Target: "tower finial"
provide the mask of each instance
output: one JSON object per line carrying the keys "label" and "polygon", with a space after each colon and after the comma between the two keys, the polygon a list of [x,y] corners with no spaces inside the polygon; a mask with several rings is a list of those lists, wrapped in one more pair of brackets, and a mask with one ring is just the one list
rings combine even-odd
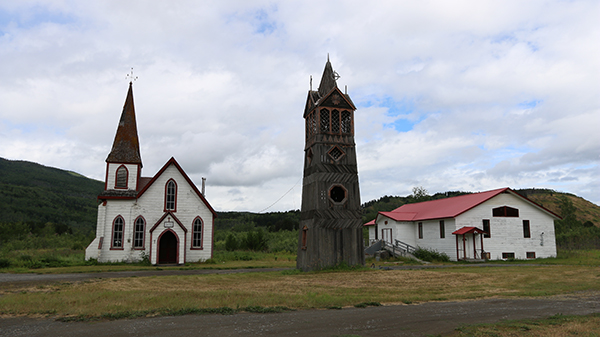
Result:
{"label": "tower finial", "polygon": [[312,75],[310,75],[310,91],[312,91]]}
{"label": "tower finial", "polygon": [[128,79],[130,84],[133,84],[131,83],[135,81],[139,78],[136,76],[134,76],[133,69],[133,67],[132,66],[130,73],[126,75],[126,79]]}
{"label": "tower finial", "polygon": [[327,62],[330,62],[329,53],[327,53]]}

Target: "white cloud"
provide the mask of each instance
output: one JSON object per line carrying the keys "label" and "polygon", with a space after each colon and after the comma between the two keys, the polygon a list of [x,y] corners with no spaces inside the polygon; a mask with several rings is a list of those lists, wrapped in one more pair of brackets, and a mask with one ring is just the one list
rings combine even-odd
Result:
{"label": "white cloud", "polygon": [[[218,210],[261,210],[275,202],[297,182],[302,173],[304,130],[302,114],[311,75],[316,89],[328,52],[334,67],[356,105],[356,137],[363,202],[385,195],[407,195],[414,186],[423,186],[433,193],[449,190],[485,190],[504,186],[550,188],[575,193],[599,204],[600,120],[600,80],[598,3],[594,1],[460,1],[382,2],[246,1],[207,3],[187,1],[147,3],[140,1],[77,2],[73,1],[22,1],[0,3],[0,157],[28,160],[75,171],[97,179],[104,179],[104,161],[110,149],[127,90],[125,75],[132,66],[139,79],[133,86],[145,176],[153,174],[173,155],[197,184],[206,175],[208,198]],[[301,183],[269,210],[300,208]]]}

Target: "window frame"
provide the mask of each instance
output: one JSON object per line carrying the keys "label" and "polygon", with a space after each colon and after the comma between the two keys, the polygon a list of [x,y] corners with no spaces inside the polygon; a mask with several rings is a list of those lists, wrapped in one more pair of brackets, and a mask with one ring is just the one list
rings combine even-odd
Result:
{"label": "window frame", "polygon": [[524,220],[522,221],[523,225],[523,237],[526,238],[531,238],[531,232],[530,221],[528,220]]}
{"label": "window frame", "polygon": [[[115,174],[115,179],[114,188],[117,189],[128,189],[128,183],[129,173],[128,169],[125,165],[121,165],[116,169]],[[119,172],[123,172],[123,169],[125,173],[124,182],[124,186],[120,185],[119,184]]]}
{"label": "window frame", "polygon": [[[133,249],[140,250],[144,250],[145,248],[145,238],[146,222],[143,216],[138,216],[135,221],[134,223],[133,230],[134,228],[133,234],[134,232],[133,239]],[[142,224],[142,228],[141,231],[138,230],[138,224],[141,220]],[[140,232],[141,233],[141,239],[137,240],[139,239],[137,237]],[[138,241],[141,241],[141,245],[139,247],[137,244]]]}
{"label": "window frame", "polygon": [[302,250],[306,250],[307,248],[307,240],[308,230],[307,226],[303,226],[302,231],[301,244],[301,248]]}
{"label": "window frame", "polygon": [[506,206],[497,207],[492,209],[492,216],[495,217],[519,217],[519,209],[504,205]]}
{"label": "window frame", "polygon": [[502,252],[502,259],[515,259],[515,253],[513,252]]}
{"label": "window frame", "polygon": [[419,239],[423,239],[423,222],[418,222],[418,237]]}
{"label": "window frame", "polygon": [[[491,224],[490,219],[482,219],[482,223],[483,231],[485,232],[483,235],[484,238],[491,238]],[[487,226],[487,230],[486,228]]]}
{"label": "window frame", "polygon": [[[177,208],[177,189],[178,187],[176,182],[174,179],[170,179],[166,182],[165,186],[164,205],[164,212],[169,211],[176,212]],[[169,204],[170,202],[169,198],[170,194],[169,189],[169,185],[172,183],[174,187],[173,192],[173,196],[172,207],[171,209]]]}
{"label": "window frame", "polygon": [[[202,250],[203,248],[204,223],[204,222],[201,217],[197,216],[192,222],[191,248],[191,249],[198,250]],[[198,238],[197,240],[197,236],[198,232],[196,228],[197,222],[199,222],[200,229],[199,232],[199,240]],[[200,245],[196,245],[197,241],[198,240]]]}
{"label": "window frame", "polygon": [[439,220],[440,234],[440,239],[445,239],[445,221],[443,220]]}
{"label": "window frame", "polygon": [[[111,238],[111,245],[110,249],[113,250],[123,250],[124,248],[124,243],[125,223],[124,219],[121,215],[117,215],[113,220]],[[120,246],[115,245],[116,241],[116,235],[120,233]],[[117,231],[116,229],[117,221],[120,220],[120,223],[121,229]]]}
{"label": "window frame", "polygon": [[536,253],[534,252],[526,252],[526,258],[529,259],[536,259]]}

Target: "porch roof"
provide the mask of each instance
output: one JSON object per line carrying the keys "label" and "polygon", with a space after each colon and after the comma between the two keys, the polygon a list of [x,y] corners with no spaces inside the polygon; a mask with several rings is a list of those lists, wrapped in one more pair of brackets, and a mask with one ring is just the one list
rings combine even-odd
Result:
{"label": "porch roof", "polygon": [[456,235],[473,234],[471,233],[478,234],[485,234],[486,232],[476,227],[465,226],[453,232],[452,234]]}

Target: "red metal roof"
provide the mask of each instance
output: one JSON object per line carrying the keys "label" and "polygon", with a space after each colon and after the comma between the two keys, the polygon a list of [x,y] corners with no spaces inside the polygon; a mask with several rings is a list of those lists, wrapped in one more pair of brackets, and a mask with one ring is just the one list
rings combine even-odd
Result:
{"label": "red metal roof", "polygon": [[390,212],[379,212],[379,214],[397,221],[419,221],[435,219],[452,218],[457,216],[505,191],[510,190],[508,187],[484,192],[470,194],[449,198],[404,205]]}
{"label": "red metal roof", "polygon": [[364,224],[363,226],[370,226],[375,225],[375,219],[372,220]]}
{"label": "red metal roof", "polygon": [[471,227],[465,226],[453,232],[452,234],[459,235],[470,234],[474,233],[479,234],[487,233],[486,232],[476,227]]}

